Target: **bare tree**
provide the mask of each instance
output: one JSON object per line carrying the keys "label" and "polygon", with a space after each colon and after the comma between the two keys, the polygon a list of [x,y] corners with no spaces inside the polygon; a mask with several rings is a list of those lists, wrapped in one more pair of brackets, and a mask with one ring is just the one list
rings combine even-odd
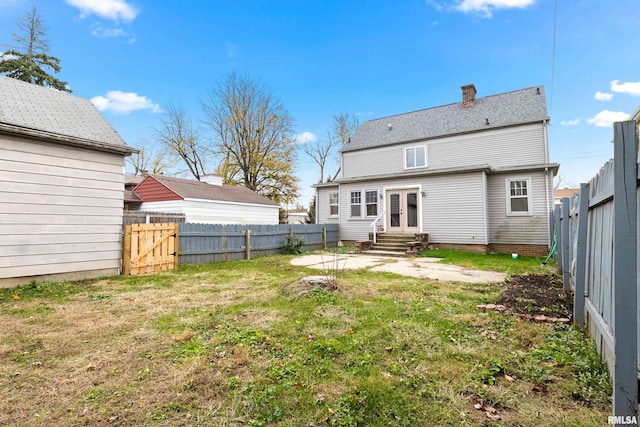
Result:
{"label": "bare tree", "polygon": [[298,198],[297,179],[294,174],[296,155],[293,134],[293,120],[279,99],[263,85],[250,79],[248,75],[242,76],[232,71],[216,88],[212,89],[201,103],[207,122],[214,134],[216,140],[215,153],[219,159],[217,171],[223,178],[225,183],[243,185],[279,203],[292,202]]}
{"label": "bare tree", "polygon": [[191,120],[188,118],[186,110],[180,105],[176,105],[172,101],[165,109],[166,112],[161,120],[161,128],[155,129],[159,142],[168,149],[170,154],[174,155],[181,159],[187,168],[189,173],[199,181],[206,172],[206,162],[208,151],[206,147],[201,143],[201,136],[199,130],[193,127]]}
{"label": "bare tree", "polygon": [[155,144],[152,144],[144,138],[140,138],[136,147],[140,151],[127,158],[127,162],[133,169],[135,175],[140,175],[143,171],[147,171],[153,174],[160,174],[170,167],[171,162],[169,158],[168,150],[165,146],[159,147]]}
{"label": "bare tree", "polygon": [[330,133],[328,133],[326,141],[318,140],[305,142],[301,147],[304,153],[313,159],[318,165],[320,169],[320,177],[318,182],[320,183],[324,182],[324,173],[327,160],[333,152],[334,148],[340,145],[337,139]]}
{"label": "bare tree", "polygon": [[[340,113],[333,116],[333,125],[331,130],[331,134],[338,142],[340,147],[344,146],[350,139],[360,125],[359,120],[355,115],[348,113]],[[341,170],[341,163],[338,157],[338,169],[329,181],[334,181],[338,176]]]}

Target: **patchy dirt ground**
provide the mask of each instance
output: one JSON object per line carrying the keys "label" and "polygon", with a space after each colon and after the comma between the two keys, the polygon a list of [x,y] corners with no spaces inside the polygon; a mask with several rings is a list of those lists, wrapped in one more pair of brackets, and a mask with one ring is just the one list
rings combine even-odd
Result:
{"label": "patchy dirt ground", "polygon": [[563,287],[561,278],[554,275],[535,275],[513,276],[505,281],[505,287],[500,297],[496,303],[506,306],[509,311],[516,313],[534,315],[544,315],[548,317],[567,318],[572,319],[573,301],[573,296],[565,294]]}

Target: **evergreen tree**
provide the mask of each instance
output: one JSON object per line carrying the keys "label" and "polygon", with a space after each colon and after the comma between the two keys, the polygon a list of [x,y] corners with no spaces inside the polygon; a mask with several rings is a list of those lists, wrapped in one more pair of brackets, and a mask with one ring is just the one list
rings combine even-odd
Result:
{"label": "evergreen tree", "polygon": [[66,83],[50,75],[45,69],[50,68],[56,73],[61,71],[60,60],[47,54],[49,48],[47,39],[45,38],[48,28],[44,26],[42,19],[35,7],[25,15],[26,16],[18,21],[17,26],[22,31],[22,35],[13,34],[13,39],[17,46],[5,45],[8,49],[0,55],[0,73],[9,77],[41,86],[54,88],[61,91],[71,92]]}

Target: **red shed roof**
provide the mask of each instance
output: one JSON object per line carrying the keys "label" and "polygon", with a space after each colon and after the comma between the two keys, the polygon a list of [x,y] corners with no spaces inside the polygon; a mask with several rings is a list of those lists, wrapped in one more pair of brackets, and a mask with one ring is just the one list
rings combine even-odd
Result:
{"label": "red shed roof", "polygon": [[162,201],[186,199],[186,198],[223,201],[241,203],[279,206],[275,202],[245,187],[238,186],[214,185],[199,181],[170,177],[162,175],[151,175],[146,177],[134,190],[145,202]]}

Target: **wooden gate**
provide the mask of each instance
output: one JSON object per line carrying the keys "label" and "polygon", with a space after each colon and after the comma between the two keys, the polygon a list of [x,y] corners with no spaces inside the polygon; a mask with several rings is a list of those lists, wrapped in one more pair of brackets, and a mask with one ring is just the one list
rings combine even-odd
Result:
{"label": "wooden gate", "polygon": [[156,223],[154,224],[133,224],[125,226],[123,258],[123,275],[132,276],[164,270],[170,270],[176,268],[178,264],[178,223]]}

